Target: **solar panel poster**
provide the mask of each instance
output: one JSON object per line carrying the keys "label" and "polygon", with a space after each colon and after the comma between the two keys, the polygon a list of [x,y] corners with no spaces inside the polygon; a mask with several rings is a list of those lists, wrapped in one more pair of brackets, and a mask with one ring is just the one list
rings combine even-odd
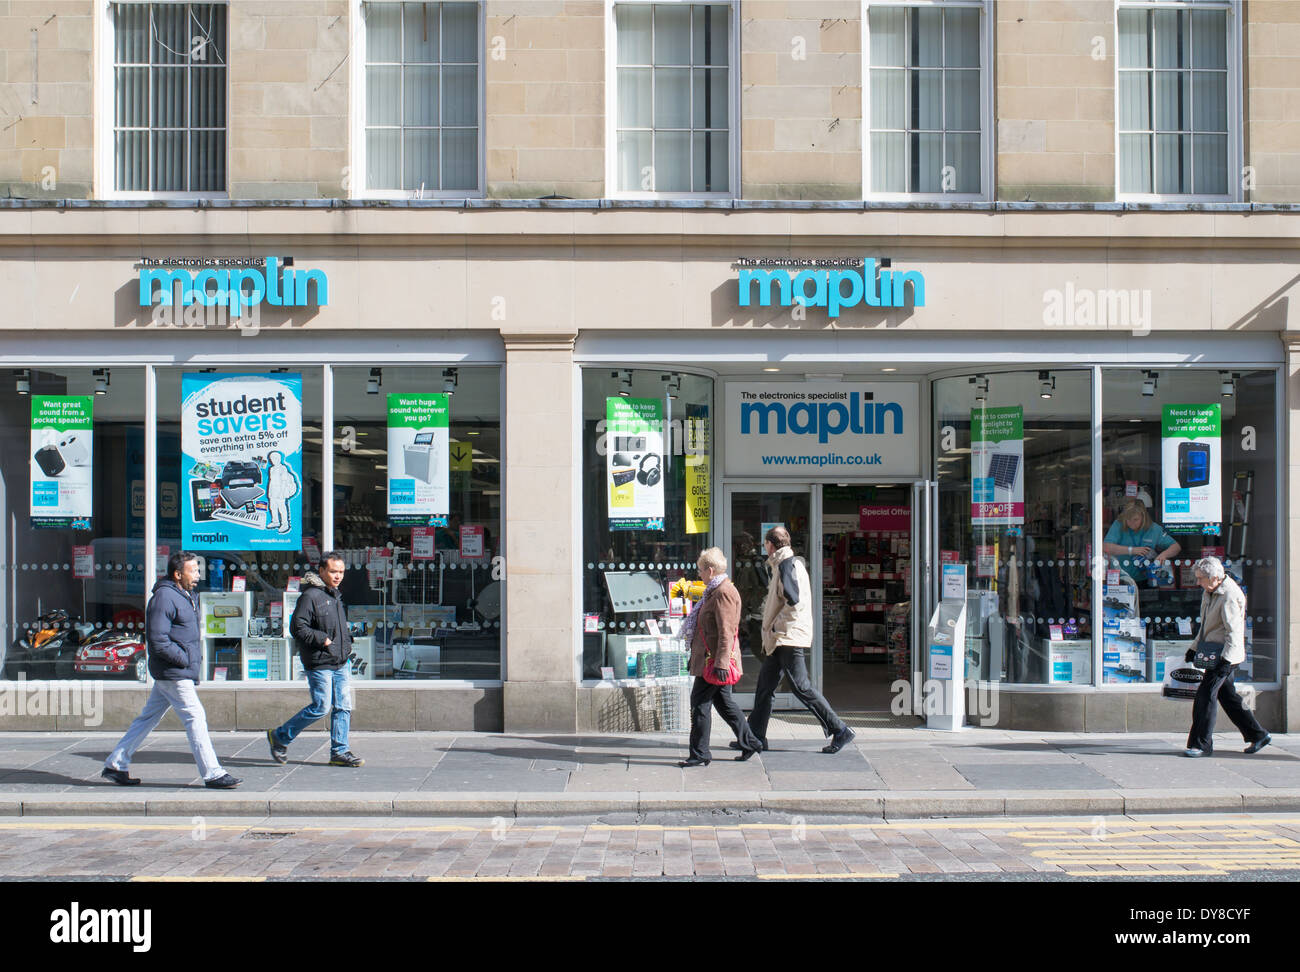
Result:
{"label": "solar panel poster", "polygon": [[977,407],[971,411],[972,494],[971,514],[974,527],[1024,524],[1024,447],[1022,406]]}

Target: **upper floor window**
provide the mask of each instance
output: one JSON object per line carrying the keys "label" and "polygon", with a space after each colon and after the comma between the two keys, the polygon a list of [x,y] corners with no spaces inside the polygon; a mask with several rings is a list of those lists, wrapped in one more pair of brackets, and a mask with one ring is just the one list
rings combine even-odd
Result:
{"label": "upper floor window", "polygon": [[975,0],[956,0],[922,5],[868,3],[865,15],[867,30],[867,135],[864,153],[864,184],[868,198],[935,196],[975,199],[988,197],[990,116],[988,15],[985,3]]}
{"label": "upper floor window", "polygon": [[1150,0],[1143,4],[1121,2],[1117,11],[1118,49],[1118,191],[1121,197],[1193,196],[1229,200],[1236,198],[1238,145],[1236,10],[1233,3],[1220,0]]}
{"label": "upper floor window", "polygon": [[356,132],[353,181],[356,195],[410,197],[475,195],[481,191],[480,4],[469,2],[366,2],[360,4],[357,70],[352,76],[361,101],[353,110],[362,131]]}
{"label": "upper floor window", "polygon": [[106,172],[103,182],[114,195],[222,196],[227,190],[227,4],[223,3],[155,2],[151,3],[112,3],[108,10],[112,52],[111,79],[105,89],[112,92],[112,127],[106,150],[111,152],[111,178]]}
{"label": "upper floor window", "polygon": [[615,53],[608,88],[613,93],[607,116],[612,121],[607,179],[614,196],[731,196],[736,182],[736,85],[733,6],[728,3],[661,3],[613,3],[612,31],[607,48]]}

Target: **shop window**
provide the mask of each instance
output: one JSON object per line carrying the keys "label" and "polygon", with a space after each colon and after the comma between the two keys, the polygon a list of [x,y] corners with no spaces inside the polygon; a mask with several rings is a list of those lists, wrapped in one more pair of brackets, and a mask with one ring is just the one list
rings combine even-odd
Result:
{"label": "shop window", "polygon": [[[177,483],[178,505],[161,507],[158,524],[159,555],[185,549],[199,554],[202,573],[198,588],[203,636],[203,677],[204,681],[279,680],[299,677],[302,672],[286,628],[305,577],[316,569],[321,554],[322,428],[322,373],[318,367],[250,372],[236,368],[160,368],[157,372],[157,459],[160,484]],[[350,595],[349,578],[344,577],[344,598]]]}
{"label": "shop window", "polygon": [[989,126],[984,34],[988,20],[984,3],[960,2],[914,6],[868,3],[868,108],[867,183],[869,195],[918,194],[977,197],[985,193],[984,148]]}
{"label": "shop window", "polygon": [[1093,674],[1091,551],[1091,374],[1086,369],[992,373],[938,380],[934,384],[936,466],[939,491],[938,532],[941,563],[965,564],[967,583],[966,670],[968,679],[1025,684],[1092,684]]}
{"label": "shop window", "polygon": [[1240,680],[1268,683],[1278,681],[1277,620],[1279,597],[1277,488],[1276,379],[1274,372],[1170,369],[1132,370],[1107,369],[1103,374],[1103,549],[1107,564],[1103,622],[1102,682],[1160,682],[1168,659],[1181,660],[1199,624],[1201,593],[1192,568],[1200,557],[1217,556],[1247,595],[1246,661],[1239,669]]}
{"label": "shop window", "polygon": [[1233,198],[1235,182],[1233,160],[1237,154],[1233,132],[1238,131],[1235,84],[1236,58],[1236,24],[1241,13],[1234,3],[1200,0],[1192,4],[1155,3],[1139,4],[1121,3],[1118,10],[1118,183],[1121,196],[1158,196],[1181,195]]}
{"label": "shop window", "polygon": [[417,196],[480,192],[480,138],[481,134],[479,5],[475,3],[369,2],[361,3],[361,75],[355,79],[365,98],[358,112],[364,119],[364,137],[358,145],[364,176],[357,184],[365,194]]}
{"label": "shop window", "polygon": [[611,183],[619,194],[643,195],[672,193],[697,196],[705,194],[724,195],[732,194],[732,162],[735,151],[735,78],[731,63],[733,12],[730,4],[686,3],[616,3],[613,9],[615,41],[613,136],[615,151]]}
{"label": "shop window", "polygon": [[[0,519],[0,614],[5,631],[0,640],[4,679],[61,679],[106,677],[128,681],[145,681],[144,582],[148,567],[145,548],[144,375],[143,368],[31,368],[5,372],[0,388],[0,473],[3,515]],[[158,494],[163,510],[175,506],[175,484]]]}
{"label": "shop window", "polygon": [[[583,507],[583,678],[600,679],[605,667],[618,679],[648,674],[637,668],[639,661],[667,664],[669,660],[645,658],[662,647],[677,625],[680,608],[669,604],[677,582],[697,580],[696,565],[700,553],[711,545],[711,446],[714,416],[712,379],[686,374],[646,370],[615,370],[594,368],[583,371],[582,447]],[[655,669],[654,674],[678,674],[673,671]]]}
{"label": "shop window", "polygon": [[114,3],[109,6],[112,42],[111,87],[113,98],[111,113],[112,188],[114,193],[220,195],[227,191],[227,5],[223,3],[167,3]]}
{"label": "shop window", "polygon": [[366,655],[356,676],[363,679],[498,680],[501,672],[504,571],[501,525],[501,374],[499,368],[386,367],[334,368],[334,464],[335,544],[349,562],[344,591],[348,614]]}

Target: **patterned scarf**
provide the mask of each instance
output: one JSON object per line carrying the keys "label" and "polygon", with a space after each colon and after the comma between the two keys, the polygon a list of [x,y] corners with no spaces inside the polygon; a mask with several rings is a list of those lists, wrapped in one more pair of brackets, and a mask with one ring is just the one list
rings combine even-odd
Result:
{"label": "patterned scarf", "polygon": [[693,640],[698,614],[718,585],[728,578],[724,571],[715,575],[707,585],[704,593],[686,617],[681,636],[689,651]]}

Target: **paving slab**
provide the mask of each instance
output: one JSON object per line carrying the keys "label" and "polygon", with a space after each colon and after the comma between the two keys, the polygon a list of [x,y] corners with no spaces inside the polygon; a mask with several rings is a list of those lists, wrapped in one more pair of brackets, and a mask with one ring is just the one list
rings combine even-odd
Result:
{"label": "paving slab", "polygon": [[[1025,790],[1104,789],[1112,785],[1110,780],[1087,766],[1072,761],[1064,765],[1052,763],[1006,763],[962,762],[954,764],[954,768],[977,789],[1021,789]],[[953,753],[953,759],[963,758]]]}

